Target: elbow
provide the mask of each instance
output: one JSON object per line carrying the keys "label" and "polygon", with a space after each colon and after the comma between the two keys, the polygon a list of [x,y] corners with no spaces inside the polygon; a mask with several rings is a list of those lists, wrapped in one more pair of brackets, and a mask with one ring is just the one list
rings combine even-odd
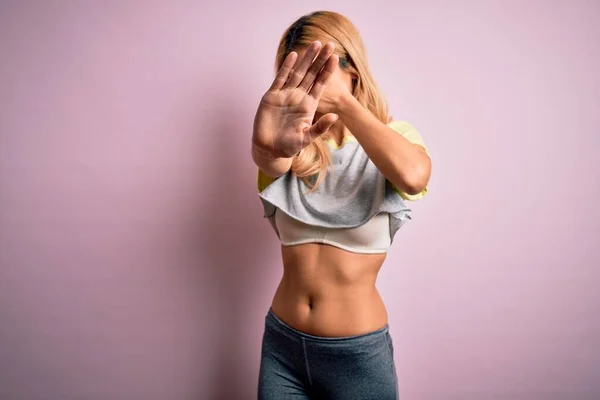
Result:
{"label": "elbow", "polygon": [[408,171],[401,175],[394,185],[405,193],[409,195],[415,195],[420,193],[425,190],[429,182],[430,176],[430,168],[426,166],[422,165],[417,165],[412,168]]}
{"label": "elbow", "polygon": [[421,179],[417,180],[404,182],[404,187],[403,192],[404,192],[409,195],[416,195],[422,192],[427,186],[428,181],[424,179]]}
{"label": "elbow", "polygon": [[405,190],[404,188],[403,192],[409,195],[416,195],[422,192],[427,186],[427,184],[414,184],[410,185],[405,185]]}

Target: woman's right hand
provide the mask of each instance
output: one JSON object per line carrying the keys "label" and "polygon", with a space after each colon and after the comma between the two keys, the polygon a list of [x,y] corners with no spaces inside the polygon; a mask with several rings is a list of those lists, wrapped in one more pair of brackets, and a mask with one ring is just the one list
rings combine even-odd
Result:
{"label": "woman's right hand", "polygon": [[254,143],[272,153],[274,158],[290,158],[313,141],[317,137],[325,133],[339,119],[335,113],[324,114],[317,122],[313,124],[314,117],[320,98],[338,63],[338,56],[333,53],[335,44],[329,43],[321,48],[321,43],[317,41],[312,43],[306,51],[304,57],[297,63],[298,53],[292,52],[286,57],[271,86],[261,99],[255,118],[253,137]]}

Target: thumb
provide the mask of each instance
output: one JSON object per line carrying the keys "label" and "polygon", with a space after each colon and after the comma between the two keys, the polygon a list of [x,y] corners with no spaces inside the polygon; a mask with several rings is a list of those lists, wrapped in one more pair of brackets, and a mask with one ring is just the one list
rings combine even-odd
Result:
{"label": "thumb", "polygon": [[329,113],[324,115],[315,123],[310,127],[309,132],[312,139],[313,139],[327,132],[330,127],[338,121],[339,117],[336,113]]}

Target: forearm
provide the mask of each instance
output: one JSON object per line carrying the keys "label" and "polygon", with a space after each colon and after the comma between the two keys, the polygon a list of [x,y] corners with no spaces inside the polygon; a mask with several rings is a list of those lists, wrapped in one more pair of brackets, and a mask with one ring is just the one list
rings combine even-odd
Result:
{"label": "forearm", "polygon": [[392,184],[404,192],[410,194],[416,194],[422,191],[427,185],[430,176],[431,166],[430,158],[422,147],[412,143],[372,115],[370,111],[363,107],[352,95],[344,97],[339,103],[337,112],[344,124],[358,141],[373,163]]}
{"label": "forearm", "polygon": [[284,174],[291,168],[292,158],[283,158],[274,156],[271,150],[266,147],[259,145],[253,138],[251,152],[253,161],[261,170],[271,177],[276,178]]}

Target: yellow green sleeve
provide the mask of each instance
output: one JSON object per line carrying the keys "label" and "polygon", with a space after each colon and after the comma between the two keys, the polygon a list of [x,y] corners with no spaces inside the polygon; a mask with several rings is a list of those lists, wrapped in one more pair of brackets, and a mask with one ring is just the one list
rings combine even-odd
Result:
{"label": "yellow green sleeve", "polygon": [[[422,146],[429,156],[428,150],[420,134],[417,129],[406,121],[394,121],[389,123],[388,122],[388,126],[400,134],[412,143]],[[406,193],[396,188],[395,189],[403,199],[411,201],[415,201],[423,198],[427,192],[427,187],[425,187],[420,193],[412,195]]]}
{"label": "yellow green sleeve", "polygon": [[258,191],[261,192],[272,183],[275,179],[267,175],[259,168],[258,167],[258,172],[257,181]]}

